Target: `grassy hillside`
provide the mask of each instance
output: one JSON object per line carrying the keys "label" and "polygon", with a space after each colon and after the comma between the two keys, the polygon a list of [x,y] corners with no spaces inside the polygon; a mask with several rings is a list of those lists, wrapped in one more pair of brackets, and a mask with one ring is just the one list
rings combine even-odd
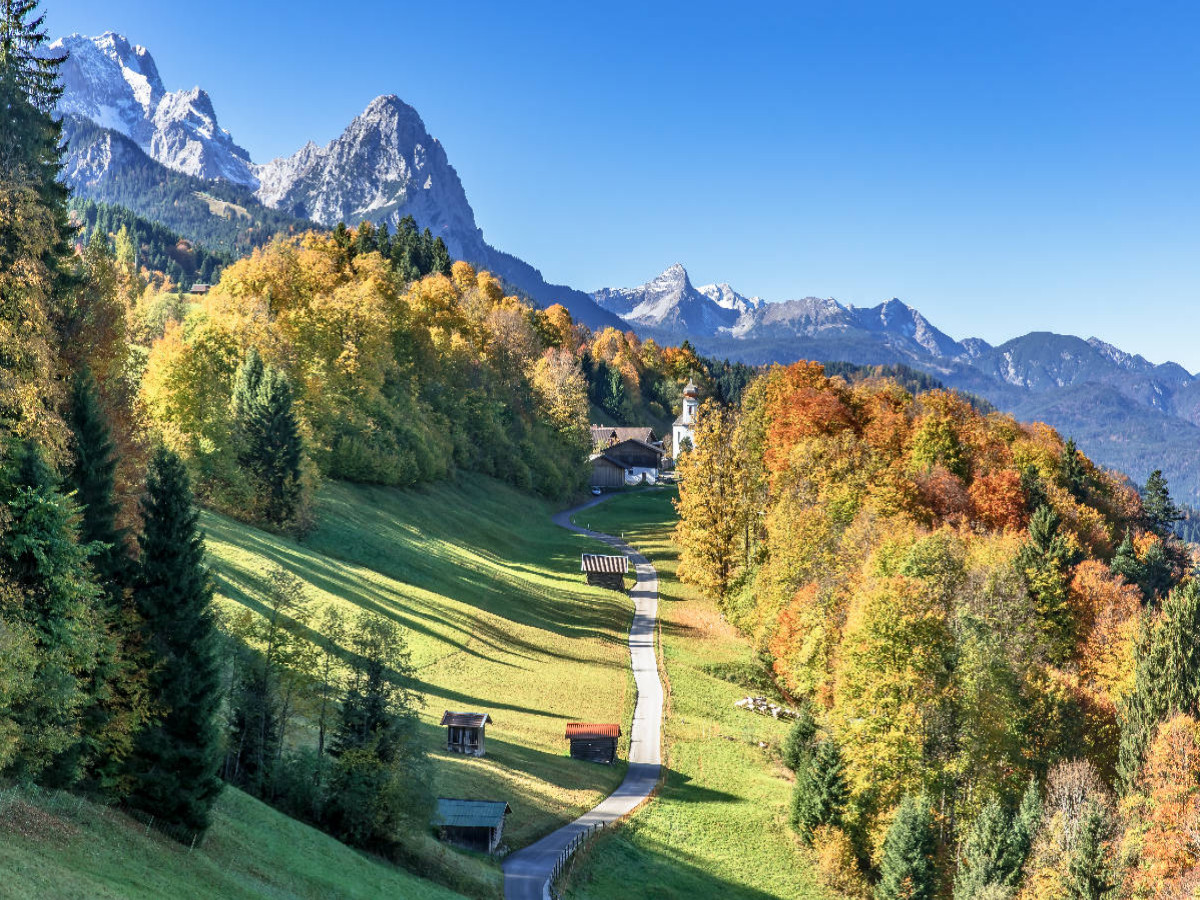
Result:
{"label": "grassy hillside", "polygon": [[[422,734],[434,756],[437,793],[442,796],[508,800],[512,807],[504,842],[514,848],[526,844],[589,808],[618,784],[625,768],[596,766],[570,760],[563,737],[565,724],[572,720],[629,722],[633,701],[626,637],[633,611],[627,596],[586,586],[579,575],[579,553],[588,543],[550,523],[553,507],[488,479],[471,477],[454,484],[409,491],[330,484],[321,491],[317,530],[301,544],[210,514],[204,520],[222,603],[257,607],[272,566],[281,566],[305,581],[314,606],[336,603],[348,611],[367,609],[390,617],[406,631],[425,705],[421,713]],[[476,760],[444,753],[445,731],[437,726],[444,709],[489,711],[495,720],[487,734],[488,757]]]}
{"label": "grassy hillside", "polygon": [[88,803],[73,795],[4,791],[0,796],[0,898],[75,898],[93,900],[154,900],[164,897],[227,900],[238,898],[404,898],[408,900],[449,900],[459,895],[359,853],[233,789],[225,789],[217,805],[214,824],[204,845],[191,850],[108,808]]}
{"label": "grassy hillside", "polygon": [[788,725],[734,708],[734,702],[750,693],[768,693],[752,650],[721,617],[717,608],[675,580],[676,553],[669,537],[676,517],[666,490],[619,495],[586,514],[592,528],[622,534],[652,559],[660,574],[663,659],[670,686],[669,708],[665,731],[667,776],[662,792],[623,827],[600,836],[571,869],[563,894],[573,900],[606,900],[629,897],[629,884],[654,885],[656,898],[754,900],[761,898],[817,898],[826,896],[810,873],[808,862],[786,822],[791,789],[790,773],[779,763],[779,747]]}

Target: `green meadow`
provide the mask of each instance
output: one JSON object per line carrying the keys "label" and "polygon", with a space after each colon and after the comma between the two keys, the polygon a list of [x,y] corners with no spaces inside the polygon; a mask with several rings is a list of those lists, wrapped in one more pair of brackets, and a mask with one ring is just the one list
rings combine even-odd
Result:
{"label": "green meadow", "polygon": [[569,870],[562,894],[572,900],[624,900],[632,883],[652,886],[656,900],[720,897],[724,900],[761,900],[765,898],[822,898],[827,896],[812,874],[810,860],[791,830],[786,817],[792,788],[791,773],[779,762],[779,749],[788,725],[735,708],[737,699],[765,691],[762,667],[749,645],[724,621],[715,605],[675,579],[678,555],[670,536],[676,519],[670,489],[619,494],[586,514],[592,528],[624,536],[654,562],[660,577],[661,646],[669,688],[665,754],[666,777],[660,793],[620,828],[598,836]]}

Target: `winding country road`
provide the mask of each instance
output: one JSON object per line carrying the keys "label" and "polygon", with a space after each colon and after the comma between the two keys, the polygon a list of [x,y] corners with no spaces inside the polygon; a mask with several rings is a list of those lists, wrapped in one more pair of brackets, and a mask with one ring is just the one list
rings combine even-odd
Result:
{"label": "winding country road", "polygon": [[569,848],[579,835],[599,825],[608,825],[628,814],[648,798],[658,782],[661,766],[661,725],[663,705],[663,691],[659,676],[654,644],[658,602],[658,578],[656,570],[647,559],[617,538],[576,526],[570,519],[580,512],[602,502],[602,498],[554,516],[554,522],[561,527],[604,542],[630,557],[636,569],[637,581],[632,591],[635,613],[629,637],[632,667],[637,689],[637,697],[630,734],[629,767],[625,778],[616,791],[587,813],[529,846],[508,856],[503,863],[506,900],[546,900],[554,868],[562,853]]}

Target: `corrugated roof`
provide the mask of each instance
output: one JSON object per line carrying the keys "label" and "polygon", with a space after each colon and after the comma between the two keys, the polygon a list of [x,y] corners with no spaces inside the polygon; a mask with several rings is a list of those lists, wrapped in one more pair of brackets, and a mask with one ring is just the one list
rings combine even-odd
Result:
{"label": "corrugated roof", "polygon": [[493,723],[490,715],[486,713],[462,712],[445,711],[441,721],[441,726],[456,726],[478,728]]}
{"label": "corrugated roof", "polygon": [[621,728],[617,724],[571,723],[566,726],[565,738],[569,740],[580,739],[592,739],[619,738],[621,734]]}
{"label": "corrugated roof", "polygon": [[622,441],[629,439],[633,439],[643,442],[653,444],[657,439],[654,429],[648,426],[632,427],[614,427],[591,425],[591,432],[592,440],[594,445],[606,443],[611,440]]}
{"label": "corrugated roof", "polygon": [[629,571],[629,559],[624,556],[607,556],[591,554],[582,554],[581,572],[592,574],[613,574],[617,573],[624,574]]}
{"label": "corrugated roof", "polygon": [[438,798],[436,810],[433,819],[433,824],[437,826],[498,828],[502,824],[504,816],[511,813],[511,809],[506,802]]}

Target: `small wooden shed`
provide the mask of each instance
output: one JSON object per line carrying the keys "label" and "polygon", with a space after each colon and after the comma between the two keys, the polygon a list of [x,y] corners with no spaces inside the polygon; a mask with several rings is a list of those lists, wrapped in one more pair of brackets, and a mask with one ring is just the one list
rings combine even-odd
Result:
{"label": "small wooden shed", "polygon": [[581,571],[586,575],[588,584],[624,591],[625,587],[625,577],[629,569],[629,559],[624,556],[607,556],[592,554],[582,554]]}
{"label": "small wooden shed", "polygon": [[596,488],[618,489],[624,487],[626,475],[626,467],[612,459],[603,453],[597,453],[590,458],[591,471],[590,486]]}
{"label": "small wooden shed", "polygon": [[621,727],[616,724],[571,723],[566,726],[566,738],[570,743],[570,755],[574,758],[599,763],[612,764],[617,756],[617,746],[621,733]]}
{"label": "small wooden shed", "polygon": [[485,730],[487,725],[493,723],[490,715],[485,713],[445,711],[440,724],[447,729],[447,751],[480,757],[485,756]]}
{"label": "small wooden shed", "polygon": [[441,840],[463,848],[490,853],[495,851],[501,840],[506,816],[512,812],[509,804],[503,801],[486,801],[444,798],[438,798],[433,823]]}

